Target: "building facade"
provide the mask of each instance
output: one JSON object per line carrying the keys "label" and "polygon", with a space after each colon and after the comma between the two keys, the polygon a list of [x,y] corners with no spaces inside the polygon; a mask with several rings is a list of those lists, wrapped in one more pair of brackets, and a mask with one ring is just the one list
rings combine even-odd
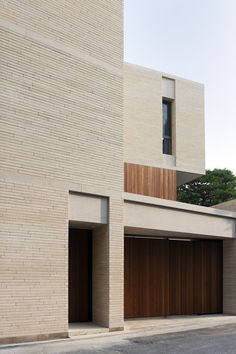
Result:
{"label": "building facade", "polygon": [[[176,186],[193,179],[204,173],[204,101],[203,85],[123,62],[123,5],[121,0],[72,1],[10,1],[1,2],[1,60],[2,64],[1,87],[1,145],[0,200],[1,210],[0,255],[0,343],[69,337],[69,323],[91,321],[112,331],[124,329],[124,318],[176,314],[211,313],[225,312],[236,314],[235,239],[235,213],[194,206],[176,202]],[[198,290],[203,296],[197,299],[193,295]]]}

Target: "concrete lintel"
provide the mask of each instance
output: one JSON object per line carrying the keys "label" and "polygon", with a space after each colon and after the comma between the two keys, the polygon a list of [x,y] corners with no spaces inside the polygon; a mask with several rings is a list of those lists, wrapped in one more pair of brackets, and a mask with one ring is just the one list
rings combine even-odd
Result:
{"label": "concrete lintel", "polygon": [[173,209],[184,210],[188,212],[192,212],[196,213],[207,214],[215,216],[219,216],[223,217],[236,219],[236,212],[225,210],[217,209],[213,207],[207,207],[191,204],[168,200],[166,199],[162,199],[154,197],[151,197],[135,194],[125,192],[124,195],[124,201],[126,202],[130,202],[151,205],[155,205],[161,207],[169,208]]}
{"label": "concrete lintel", "polygon": [[170,236],[173,235],[186,237],[186,235],[190,235],[191,237],[224,238],[236,238],[236,213],[234,213],[207,208],[195,206],[187,204],[154,198],[136,195],[132,195],[125,193],[124,212],[124,224],[126,232],[148,235]]}
{"label": "concrete lintel", "polygon": [[72,223],[80,222],[92,224],[108,224],[108,198],[85,194],[69,193],[69,221]]}

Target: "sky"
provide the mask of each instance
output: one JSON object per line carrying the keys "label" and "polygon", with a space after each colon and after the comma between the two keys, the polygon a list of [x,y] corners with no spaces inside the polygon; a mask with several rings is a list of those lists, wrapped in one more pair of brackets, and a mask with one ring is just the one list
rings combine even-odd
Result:
{"label": "sky", "polygon": [[206,168],[228,168],[236,174],[236,0],[124,0],[125,36],[125,61],[133,63],[203,83],[205,87],[205,122],[206,144]]}

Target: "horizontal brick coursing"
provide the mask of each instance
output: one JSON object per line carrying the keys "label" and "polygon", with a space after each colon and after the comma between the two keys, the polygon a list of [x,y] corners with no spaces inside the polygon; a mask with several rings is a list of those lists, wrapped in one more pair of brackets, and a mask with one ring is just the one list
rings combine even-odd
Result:
{"label": "horizontal brick coursing", "polygon": [[110,198],[110,209],[107,253],[102,253],[100,257],[108,256],[105,270],[108,287],[98,278],[94,279],[109,302],[100,302],[101,316],[98,320],[108,327],[123,326],[123,295],[117,292],[123,285],[123,262],[114,261],[110,257],[122,257],[123,224],[122,205],[123,177],[123,80],[122,71],[123,47],[122,0],[74,1],[9,1],[1,2],[0,31],[1,69],[1,84],[0,99],[1,109],[0,158],[1,164],[0,183],[1,187],[0,206],[1,233],[0,240],[0,341],[6,338],[22,338],[68,332],[68,274],[68,195],[70,190],[103,195]]}
{"label": "horizontal brick coursing", "polygon": [[[203,174],[205,170],[204,116],[204,86],[198,83],[132,64],[124,63],[124,153],[125,161],[130,163],[163,168],[171,168],[181,171],[199,174]],[[174,80],[175,92],[175,99],[172,104],[172,151],[174,159],[168,160],[162,151],[162,100],[165,93],[163,86],[163,77],[167,77]]]}
{"label": "horizontal brick coursing", "polygon": [[[1,128],[2,132],[1,147],[1,155],[2,167],[9,169],[16,169],[20,172],[48,176],[52,178],[66,179],[74,181],[80,175],[80,183],[89,182],[99,186],[104,184],[112,189],[120,189],[122,177],[121,173],[114,174],[114,169],[121,170],[120,157],[122,153],[122,146],[120,142],[122,135],[122,123],[119,117],[121,113],[121,77],[114,79],[114,75],[108,73],[104,70],[70,57],[65,54],[60,54],[36,44],[31,48],[31,42],[8,32],[3,32],[1,36],[4,42],[1,50],[3,54],[1,58],[5,68],[2,80],[2,109]],[[20,52],[17,51],[17,44],[20,48]],[[112,169],[110,157],[112,153]],[[9,56],[7,49],[11,52]]]}
{"label": "horizontal brick coursing", "polygon": [[223,280],[223,309],[224,313],[229,314],[236,314],[236,258],[236,240],[224,240],[223,243]]}
{"label": "horizontal brick coursing", "polygon": [[51,189],[28,186],[2,182],[0,192],[0,208],[1,212],[0,231],[1,248],[0,267],[1,277],[0,290],[0,306],[1,310],[0,333],[0,338],[14,336],[35,335],[66,331],[67,304],[65,300],[67,296],[67,202],[68,196],[66,192]]}
{"label": "horizontal brick coursing", "polygon": [[66,46],[71,46],[107,64],[114,66],[120,67],[123,56],[122,48],[123,44],[123,38],[121,34],[123,30],[122,25],[122,1],[118,0],[99,0],[93,1],[81,0],[77,1],[67,0],[52,0],[49,2],[48,0],[32,1],[20,0],[16,1],[12,0],[3,0],[0,7],[2,19],[11,23],[11,28],[14,25],[19,25],[24,29],[25,33],[34,32],[41,37]]}

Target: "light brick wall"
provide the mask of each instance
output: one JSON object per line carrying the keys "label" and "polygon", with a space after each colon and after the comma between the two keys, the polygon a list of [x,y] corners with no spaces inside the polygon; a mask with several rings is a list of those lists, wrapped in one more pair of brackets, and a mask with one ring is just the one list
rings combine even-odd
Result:
{"label": "light brick wall", "polygon": [[187,80],[176,78],[176,100],[175,109],[176,131],[176,165],[179,170],[185,171],[198,174],[205,174],[205,130],[204,107],[204,88],[201,84]]}
{"label": "light brick wall", "polygon": [[232,314],[236,315],[236,240],[224,240],[223,243],[223,312],[226,314]]}
{"label": "light brick wall", "polygon": [[109,306],[102,309],[108,318],[107,326],[122,326],[123,316],[123,296],[112,289],[113,274],[120,274],[115,280],[115,288],[123,289],[123,268],[122,255],[123,229],[121,196],[123,189],[123,124],[122,113],[123,79],[122,75],[123,43],[122,0],[72,1],[1,1],[0,36],[1,61],[3,66],[1,73],[1,120],[0,151],[1,171],[0,176],[2,197],[1,201],[0,294],[0,338],[28,336],[66,332],[68,319],[67,311],[68,203],[69,190],[101,195],[110,197],[109,254],[120,258],[121,262],[109,261],[109,295]]}
{"label": "light brick wall", "polygon": [[98,228],[93,231],[93,308],[94,322],[105,326],[109,326],[111,330],[119,329],[123,328],[124,314],[123,306],[124,292],[123,293],[124,281],[123,267],[124,261],[124,237],[110,237],[111,235],[118,234],[123,236],[124,232],[123,223],[123,213],[118,214],[117,210],[123,210],[123,199],[111,197],[109,201],[109,207],[110,211],[109,216],[109,225],[105,225]]}
{"label": "light brick wall", "polygon": [[[129,63],[124,63],[124,156],[125,162],[150,166],[175,169],[179,171],[193,173],[197,175],[205,173],[205,147],[204,116],[204,88],[202,84],[194,82]],[[163,77],[172,79],[175,83],[175,100],[173,104],[173,158],[162,153],[162,98],[166,92],[166,83]]]}
{"label": "light brick wall", "polygon": [[138,66],[126,63],[124,65],[124,156],[125,162],[128,162],[136,164],[159,167],[163,166],[162,151],[162,98],[161,77],[161,73]]}
{"label": "light brick wall", "polygon": [[[110,269],[109,274],[110,303],[109,316],[110,329],[123,328],[124,312],[123,308],[124,294],[124,276],[123,272],[124,260],[124,227],[123,214],[124,202],[121,196],[111,197],[109,204],[110,212],[109,235],[122,235],[122,237],[109,237],[109,265]],[[122,213],[118,213],[119,210],[122,210]]]}
{"label": "light brick wall", "polygon": [[98,228],[93,231],[93,271],[93,285],[92,283],[93,291],[93,297],[92,301],[93,313],[93,322],[106,326],[109,322],[109,226],[105,225]]}
{"label": "light brick wall", "polygon": [[[236,314],[236,239],[230,240],[224,240],[223,243],[223,309],[224,313]],[[231,211],[234,212],[236,211],[236,199],[221,203],[213,206],[213,208]],[[235,233],[236,231],[236,218],[235,220]]]}
{"label": "light brick wall", "polygon": [[1,253],[0,262],[0,339],[6,337],[18,337],[29,335],[41,335],[51,333],[63,333],[67,331],[67,228],[66,220],[67,216],[67,192],[56,189],[1,181],[0,196],[1,221],[0,226]]}

